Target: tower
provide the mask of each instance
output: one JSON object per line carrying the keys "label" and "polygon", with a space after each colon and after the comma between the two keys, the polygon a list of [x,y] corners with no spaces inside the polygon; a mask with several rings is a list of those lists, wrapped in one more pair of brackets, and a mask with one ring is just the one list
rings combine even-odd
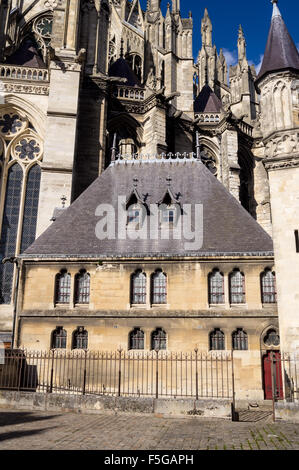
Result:
{"label": "tower", "polygon": [[256,82],[261,94],[261,128],[265,150],[264,164],[268,172],[272,214],[274,246],[278,296],[278,306],[281,340],[281,346],[284,351],[290,352],[299,351],[299,318],[298,314],[299,292],[299,241],[298,237],[299,225],[299,200],[298,196],[299,178],[299,73],[299,55],[296,47],[290,35],[277,5],[277,0],[273,0],[273,12],[270,31],[262,66]]}

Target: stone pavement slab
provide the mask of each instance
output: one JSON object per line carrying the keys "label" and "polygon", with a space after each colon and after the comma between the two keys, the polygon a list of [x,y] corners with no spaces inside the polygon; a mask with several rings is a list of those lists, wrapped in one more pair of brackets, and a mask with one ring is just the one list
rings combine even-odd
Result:
{"label": "stone pavement slab", "polygon": [[0,410],[0,450],[184,450],[299,450],[299,424],[294,424],[282,422],[272,423],[270,419],[253,423],[249,422],[233,423],[227,420],[211,419],[206,419],[195,417],[161,417],[123,414],[115,415],[100,414],[84,415],[73,413],[64,413]]}

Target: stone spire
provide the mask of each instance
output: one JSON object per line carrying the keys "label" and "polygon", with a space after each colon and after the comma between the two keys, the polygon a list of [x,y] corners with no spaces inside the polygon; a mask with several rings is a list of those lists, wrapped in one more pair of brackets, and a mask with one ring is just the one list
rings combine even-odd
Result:
{"label": "stone spire", "polygon": [[238,47],[238,56],[239,62],[242,62],[245,58],[246,60],[246,42],[242,26],[240,24],[239,28]]}
{"label": "stone spire", "polygon": [[270,30],[267,43],[263,62],[257,81],[260,81],[267,73],[276,72],[289,69],[299,71],[299,54],[294,42],[289,33],[281,14],[277,5],[278,0],[272,0],[273,6],[273,12]]}
{"label": "stone spire", "polygon": [[180,13],[180,0],[172,0],[172,9],[173,13]]}
{"label": "stone spire", "polygon": [[212,47],[212,23],[209,16],[208,11],[206,8],[205,11],[204,17],[202,20],[201,30],[202,36],[202,45],[204,46],[208,46]]}

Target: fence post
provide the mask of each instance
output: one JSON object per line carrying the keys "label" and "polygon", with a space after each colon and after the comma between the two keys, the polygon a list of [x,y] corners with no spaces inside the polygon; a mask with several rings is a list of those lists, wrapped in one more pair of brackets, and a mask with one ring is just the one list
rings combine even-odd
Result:
{"label": "fence post", "polygon": [[270,355],[271,361],[271,370],[272,388],[272,402],[273,418],[273,422],[277,421],[276,420],[275,411],[275,404],[276,386],[274,374],[274,361],[275,353],[273,352],[272,351]]}
{"label": "fence post", "polygon": [[83,378],[83,387],[82,394],[84,397],[86,390],[86,370],[87,356],[87,352],[85,349],[84,369]]}
{"label": "fence post", "polygon": [[22,351],[20,354],[18,351],[17,355],[19,364],[18,363],[19,368],[18,385],[18,391],[20,391],[21,385],[21,381],[23,366],[23,360]]}
{"label": "fence post", "polygon": [[119,354],[119,372],[118,377],[119,375],[118,380],[118,397],[122,396],[121,395],[121,360],[122,350],[121,348],[118,350]]}
{"label": "fence post", "polygon": [[157,349],[155,349],[156,355],[156,398],[157,400],[159,396],[158,385],[159,385],[158,382],[159,378],[158,367],[158,360],[159,350]]}
{"label": "fence post", "polygon": [[197,402],[199,398],[199,394],[198,385],[199,385],[198,380],[198,350],[197,348],[193,351],[195,351],[196,369],[196,400]]}
{"label": "fence post", "polygon": [[234,364],[234,350],[232,349],[231,353],[232,371],[232,399],[233,397],[232,406],[232,420],[233,422],[238,421],[237,416],[236,409],[235,390],[235,383]]}
{"label": "fence post", "polygon": [[51,369],[50,384],[50,388],[49,393],[52,393],[53,391],[53,382],[54,366],[54,350],[52,350],[52,354]]}

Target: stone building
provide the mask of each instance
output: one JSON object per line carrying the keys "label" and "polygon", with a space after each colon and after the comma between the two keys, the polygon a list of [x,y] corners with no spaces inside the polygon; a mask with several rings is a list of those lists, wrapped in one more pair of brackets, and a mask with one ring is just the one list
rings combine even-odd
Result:
{"label": "stone building", "polygon": [[[279,323],[284,351],[296,351],[299,343],[297,310],[299,291],[297,279],[299,243],[298,228],[298,127],[299,54],[288,32],[275,1],[270,33],[262,68],[258,76],[247,60],[245,35],[241,26],[237,35],[238,63],[228,71],[223,51],[214,45],[211,20],[206,9],[202,22],[202,46],[196,62],[193,55],[193,17],[181,18],[180,0],[173,0],[163,17],[159,0],[148,0],[146,12],[142,10],[138,0],[42,0],[38,2],[2,0],[0,4],[0,79],[3,101],[0,105],[0,155],[1,189],[0,200],[1,258],[6,262],[0,266],[0,332],[6,336],[13,329],[15,345],[36,349],[55,348],[55,338],[62,334],[67,338],[65,346],[71,350],[74,331],[88,332],[88,348],[115,350],[120,346],[126,349],[136,340],[150,351],[154,335],[163,336],[164,346],[171,350],[191,348],[231,350],[238,342],[240,351],[240,372],[243,362],[251,365],[250,389],[255,397],[261,398],[262,388],[260,369],[261,351],[279,349]],[[291,265],[294,273],[293,279],[288,273]]]}

